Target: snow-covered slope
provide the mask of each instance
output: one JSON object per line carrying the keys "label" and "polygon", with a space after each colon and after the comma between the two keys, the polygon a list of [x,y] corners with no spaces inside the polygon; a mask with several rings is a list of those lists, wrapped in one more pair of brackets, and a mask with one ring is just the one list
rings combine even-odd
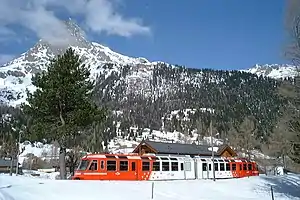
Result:
{"label": "snow-covered slope", "polygon": [[278,64],[270,64],[260,65],[256,64],[255,66],[246,70],[241,70],[243,71],[259,75],[266,76],[277,79],[281,78],[294,77],[297,73],[297,67],[293,65],[283,64],[282,65]]}
{"label": "snow-covered slope", "polygon": [[[30,82],[32,77],[35,73],[46,69],[46,65],[50,60],[60,53],[62,53],[67,47],[71,46],[76,52],[84,60],[85,64],[90,65],[91,69],[91,78],[95,79],[97,76],[105,71],[104,64],[110,63],[115,64],[109,70],[104,73],[114,73],[112,72],[121,70],[117,67],[128,65],[142,65],[146,67],[157,62],[150,63],[146,58],[136,58],[130,57],[114,52],[109,48],[97,43],[87,41],[84,36],[81,29],[76,24],[71,21],[67,21],[66,25],[70,31],[69,46],[60,46],[49,44],[41,40],[37,42],[37,44],[24,53],[19,57],[5,64],[4,66],[0,67],[0,103],[7,103],[13,105],[17,105],[25,101],[26,97],[25,89],[32,91],[35,89]],[[150,74],[141,72],[141,74],[136,74],[136,76],[149,76]],[[133,77],[131,78],[135,79],[137,78]]]}
{"label": "snow-covered slope", "polygon": [[[5,200],[60,200],[68,200],[85,199],[94,200],[98,199],[127,200],[145,200],[152,199],[152,182],[145,181],[141,182],[129,181],[73,181],[69,180],[63,181],[40,179],[21,176],[8,176],[2,175],[0,178],[0,199]],[[271,199],[271,194],[270,190],[273,185],[274,197],[277,200],[300,200],[300,195],[299,191],[300,185],[300,179],[299,175],[275,176],[268,176],[260,175],[262,176],[237,179],[219,180],[215,182],[208,180],[174,181],[166,181],[154,182],[153,195],[153,200],[173,200],[177,199],[184,200],[194,200],[199,199],[208,200],[219,200],[223,199],[240,200],[246,199],[261,200]]]}

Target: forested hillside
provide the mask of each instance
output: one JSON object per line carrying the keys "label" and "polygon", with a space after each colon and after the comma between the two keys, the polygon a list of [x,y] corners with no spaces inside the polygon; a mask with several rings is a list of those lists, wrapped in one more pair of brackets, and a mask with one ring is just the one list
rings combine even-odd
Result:
{"label": "forested hillside", "polygon": [[[238,128],[245,118],[251,118],[255,125],[257,139],[261,136],[263,140],[267,140],[278,120],[280,108],[284,105],[282,98],[279,98],[278,89],[282,81],[249,73],[238,71],[228,71],[205,69],[191,69],[180,66],[173,67],[163,63],[154,65],[150,75],[142,79],[135,81],[134,85],[128,81],[128,76],[132,76],[135,72],[132,66],[127,65],[122,67],[118,72],[103,73],[96,79],[97,81],[94,91],[94,99],[98,105],[107,107],[111,111],[105,127],[110,129],[104,138],[113,138],[116,134],[116,125],[115,121],[121,122],[120,128],[125,135],[129,134],[130,127],[134,126],[140,129],[149,128],[154,130],[173,131],[175,130],[187,134],[191,134],[191,131],[197,129],[197,133],[201,135],[206,135],[210,119],[213,119],[213,126],[220,135],[220,137],[227,137],[229,131],[233,128]],[[114,67],[112,63],[103,66],[104,70]],[[1,109],[2,115],[11,111],[8,109]]]}
{"label": "forested hillside", "polygon": [[[148,128],[158,130],[162,129],[162,122],[164,122],[164,130],[169,131],[175,130],[189,134],[192,130],[201,127],[198,134],[206,134],[211,116],[214,121],[214,126],[221,135],[221,137],[225,137],[230,129],[238,127],[246,118],[250,117],[254,120],[257,131],[257,136],[268,136],[272,131],[272,129],[278,118],[279,110],[283,103],[278,94],[278,88],[282,81],[274,79],[240,71],[227,71],[204,69],[191,69],[178,66],[172,67],[165,64],[157,64],[154,68],[151,76],[146,84],[142,81],[136,83],[135,88],[126,93],[126,88],[130,87],[126,81],[126,76],[131,76],[133,72],[129,66],[125,66],[120,73],[105,74],[99,77],[95,92],[96,92],[95,99],[100,105],[105,105],[114,111],[119,111],[117,116],[113,116],[117,121],[121,121],[121,127],[124,132],[128,131],[130,126],[136,126],[140,128]],[[187,113],[189,121],[184,118],[184,113],[187,109],[195,109]],[[178,111],[177,115],[171,115],[171,111]]]}

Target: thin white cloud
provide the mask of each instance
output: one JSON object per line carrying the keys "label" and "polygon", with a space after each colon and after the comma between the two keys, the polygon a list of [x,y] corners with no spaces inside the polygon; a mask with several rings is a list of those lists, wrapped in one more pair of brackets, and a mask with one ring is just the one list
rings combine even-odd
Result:
{"label": "thin white cloud", "polygon": [[0,54],[0,66],[12,60],[15,56],[14,55],[6,54]]}
{"label": "thin white cloud", "polygon": [[55,7],[66,10],[68,15],[73,18],[80,15],[83,18],[85,26],[88,30],[97,33],[103,33],[112,34],[127,37],[137,34],[147,34],[150,32],[150,28],[142,24],[141,20],[137,18],[127,18],[117,11],[117,7],[121,0],[2,0],[0,8],[0,38],[7,34],[12,30],[6,25],[20,25],[32,31],[40,38],[53,42],[64,42],[68,36],[68,32],[57,15]]}

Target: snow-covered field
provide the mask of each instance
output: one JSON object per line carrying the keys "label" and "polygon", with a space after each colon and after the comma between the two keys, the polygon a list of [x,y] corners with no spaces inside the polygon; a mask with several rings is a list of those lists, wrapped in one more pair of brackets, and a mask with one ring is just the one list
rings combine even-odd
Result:
{"label": "snow-covered field", "polygon": [[[105,199],[114,200],[122,199],[135,200],[147,200],[151,199],[152,182],[118,181],[87,181],[55,180],[17,176],[0,175],[0,199],[3,200],[58,200],[80,200],[84,199],[93,200]],[[271,199],[270,189],[272,184],[274,191],[274,196],[275,200],[300,199],[300,175],[272,176],[262,176],[238,179],[220,180],[214,182],[211,180],[205,180],[154,182],[154,200],[219,200],[223,199],[238,200],[249,199],[266,200]]]}

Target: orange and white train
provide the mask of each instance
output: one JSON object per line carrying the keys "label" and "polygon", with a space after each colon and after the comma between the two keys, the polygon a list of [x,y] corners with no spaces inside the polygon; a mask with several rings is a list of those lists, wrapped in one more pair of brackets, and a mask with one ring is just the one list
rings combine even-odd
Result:
{"label": "orange and white train", "polygon": [[258,176],[258,170],[255,162],[244,159],[230,159],[218,157],[214,159],[214,163],[210,157],[203,157],[195,156],[195,157],[175,155],[145,155],[141,156],[137,155],[111,154],[89,154],[81,159],[80,163],[72,178],[74,180],[140,180],[138,181],[147,180],[181,180],[204,179],[213,179],[213,166],[215,173],[215,179],[238,178],[250,176]]}

